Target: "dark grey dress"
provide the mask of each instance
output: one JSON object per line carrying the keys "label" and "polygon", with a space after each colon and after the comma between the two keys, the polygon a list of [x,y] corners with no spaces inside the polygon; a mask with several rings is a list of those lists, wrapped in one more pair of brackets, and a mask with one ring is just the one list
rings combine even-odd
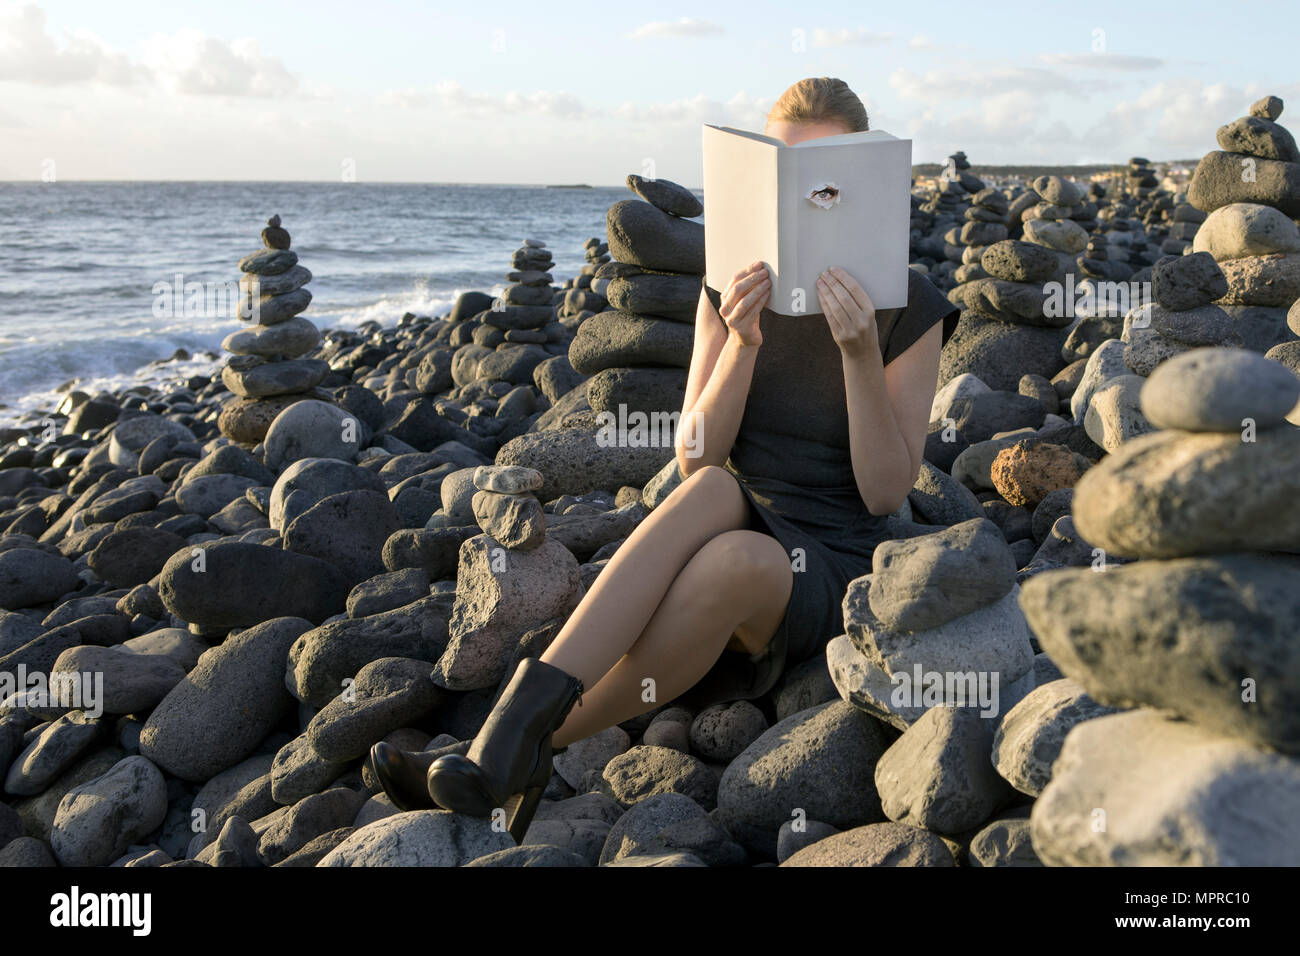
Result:
{"label": "dark grey dress", "polygon": [[[745,410],[726,468],[736,475],[750,505],[751,528],[771,534],[782,544],[797,569],[787,610],[766,650],[756,655],[730,649],[681,700],[690,707],[701,708],[715,702],[755,698],[770,690],[785,669],[818,654],[830,639],[842,633],[842,599],[851,580],[871,571],[873,549],[885,536],[886,517],[871,515],[861,498],[853,474],[841,353],[823,313],[784,317],[765,309],[759,319],[764,342],[758,352]],[[910,269],[907,307],[879,311],[876,317],[884,365],[901,355],[935,323],[943,322],[943,342],[948,342],[960,312],[928,278]],[[716,310],[720,306],[720,291],[704,287]]]}

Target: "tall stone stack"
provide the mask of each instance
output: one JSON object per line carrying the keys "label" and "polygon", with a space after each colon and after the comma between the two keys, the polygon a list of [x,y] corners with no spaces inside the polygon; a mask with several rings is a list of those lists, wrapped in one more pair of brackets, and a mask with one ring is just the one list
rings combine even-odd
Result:
{"label": "tall stone stack", "polygon": [[1131,440],[1082,478],[1075,491],[1072,514],[1079,534],[1104,554],[1138,559],[1122,567],[1048,570],[1024,582],[1019,600],[1037,640],[1062,672],[1102,705],[1137,709],[1084,722],[1071,729],[1031,818],[1033,846],[1045,863],[1082,865],[1290,865],[1300,854],[1300,829],[1294,809],[1300,800],[1300,647],[1294,639],[1294,623],[1300,613],[1300,505],[1295,476],[1300,468],[1300,431],[1283,418],[1300,400],[1300,379],[1283,366],[1247,349],[1194,349],[1159,366],[1141,389],[1141,410],[1161,430]]}
{"label": "tall stone stack", "polygon": [[603,310],[609,305],[604,293],[610,280],[601,269],[610,259],[608,252],[608,243],[598,237],[590,237],[583,245],[585,263],[578,275],[565,282],[565,297],[558,310],[558,321],[573,333],[587,317]]}
{"label": "tall stone stack", "polygon": [[1262,352],[1296,337],[1286,326],[1286,311],[1300,296],[1300,239],[1294,221],[1300,214],[1300,152],[1291,133],[1277,122],[1284,104],[1278,97],[1268,95],[1251,106],[1249,114],[1219,128],[1216,138],[1221,149],[1208,153],[1199,162],[1188,191],[1188,202],[1208,215],[1193,241],[1193,250],[1210,252],[1219,263],[1228,282],[1228,292],[1217,302],[1236,322],[1245,347]]}
{"label": "tall stone stack", "polygon": [[1081,217],[1083,222],[1095,223],[1096,208],[1084,202],[1084,193],[1076,184],[1057,176],[1039,176],[1031,185],[1041,201],[1023,213],[1025,241],[1035,243],[1057,252],[1062,257],[1062,268],[1066,271],[1075,271],[1075,258],[1087,247],[1088,231],[1075,217]]}
{"label": "tall stone stack", "polygon": [[1147,199],[1158,187],[1159,181],[1147,158],[1143,157],[1133,157],[1129,159],[1126,177],[1127,193],[1139,200]]}
{"label": "tall stone stack", "polygon": [[278,215],[273,215],[261,233],[263,247],[239,260],[241,314],[253,327],[227,335],[221,346],[234,355],[222,370],[222,381],[237,397],[225,405],[217,422],[222,435],[238,443],[255,444],[263,439],[279,412],[305,397],[330,401],[329,394],[315,387],[329,374],[329,366],[321,360],[301,358],[319,345],[322,336],[313,322],[299,315],[309,306],[313,294],[306,288],[313,275],[298,262],[298,254],[290,249],[291,238]]}
{"label": "tall stone stack", "polygon": [[[568,355],[576,371],[591,376],[586,394],[594,413],[673,413],[681,410],[693,340],[693,325],[703,279],[703,226],[691,220],[704,212],[701,201],[688,190],[672,182],[629,175],[626,185],[641,199],[617,202],[608,210],[607,221],[613,260],[597,269],[602,278],[608,278],[601,291],[611,308],[586,319],[578,330]],[[690,236],[690,245],[677,248],[673,236]]]}

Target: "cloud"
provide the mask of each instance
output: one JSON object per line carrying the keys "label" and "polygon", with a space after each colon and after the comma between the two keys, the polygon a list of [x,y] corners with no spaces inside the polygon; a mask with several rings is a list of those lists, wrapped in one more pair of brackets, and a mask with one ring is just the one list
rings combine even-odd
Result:
{"label": "cloud", "polygon": [[1045,63],[1075,68],[1108,70],[1115,71],[1139,71],[1156,69],[1166,64],[1163,58],[1146,56],[1097,52],[1099,53],[1045,53],[1040,55],[1040,59]]}
{"label": "cloud", "polygon": [[1146,144],[1144,155],[1156,154],[1171,158],[1188,158],[1216,148],[1215,135],[1218,126],[1245,113],[1252,99],[1246,91],[1223,84],[1205,84],[1193,79],[1174,79],[1153,84],[1134,98],[1116,103],[1086,134],[1095,142],[1120,141]]}
{"label": "cloud", "polygon": [[923,35],[915,35],[910,39],[908,44],[909,48],[919,50],[927,50],[936,49],[937,45],[930,37]]}
{"label": "cloud", "polygon": [[73,34],[61,47],[48,32],[45,13],[33,3],[0,15],[0,79],[49,86],[95,82],[116,86],[131,85],[148,75],[122,54],[113,52],[99,39],[88,33]]}
{"label": "cloud", "polygon": [[577,97],[570,93],[542,90],[526,93],[511,91],[497,97],[469,91],[458,82],[447,80],[425,89],[388,90],[380,96],[381,103],[403,109],[418,110],[433,108],[456,115],[485,117],[509,114],[543,115],[558,118],[580,118],[589,115],[590,111]]}
{"label": "cloud", "polygon": [[614,117],[629,121],[695,128],[702,124],[725,125],[754,129],[762,128],[774,100],[754,97],[741,91],[725,101],[715,100],[702,94],[669,102],[643,104],[623,103],[611,112]]}
{"label": "cloud", "polygon": [[957,98],[984,97],[1032,89],[1037,95],[1052,92],[1071,93],[1083,92],[1080,82],[1047,69],[1028,67],[981,67],[976,63],[963,68],[917,73],[902,67],[895,69],[888,78],[889,86],[904,98],[926,102],[941,103]]}
{"label": "cloud", "polygon": [[862,28],[841,28],[835,29],[815,28],[810,42],[813,47],[868,46],[881,45],[890,42],[893,37],[893,33],[875,33]]}
{"label": "cloud", "polygon": [[709,21],[683,17],[677,21],[653,21],[639,25],[628,37],[635,39],[662,37],[678,37],[716,35],[724,32],[720,25]]}
{"label": "cloud", "polygon": [[163,85],[177,93],[191,95],[219,95],[267,98],[290,95],[298,89],[298,79],[288,71],[280,59],[263,54],[256,40],[249,38],[228,41],[193,30],[183,30],[171,36],[156,34],[146,43],[145,62]]}

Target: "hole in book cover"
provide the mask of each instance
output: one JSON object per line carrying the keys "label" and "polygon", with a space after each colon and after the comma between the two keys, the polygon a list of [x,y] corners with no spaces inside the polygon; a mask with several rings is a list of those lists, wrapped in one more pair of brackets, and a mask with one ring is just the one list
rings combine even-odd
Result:
{"label": "hole in book cover", "polygon": [[840,191],[836,183],[830,182],[822,182],[813,186],[810,190],[807,198],[816,205],[824,209],[829,209],[840,202]]}

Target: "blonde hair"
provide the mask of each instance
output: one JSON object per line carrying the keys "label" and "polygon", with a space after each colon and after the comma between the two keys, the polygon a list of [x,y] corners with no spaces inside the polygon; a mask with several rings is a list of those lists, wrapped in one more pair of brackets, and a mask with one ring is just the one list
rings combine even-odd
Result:
{"label": "blonde hair", "polygon": [[868,115],[864,104],[842,79],[827,77],[810,77],[801,80],[787,88],[774,104],[767,117],[767,124],[780,120],[796,123],[837,122],[844,125],[850,133],[869,130]]}

